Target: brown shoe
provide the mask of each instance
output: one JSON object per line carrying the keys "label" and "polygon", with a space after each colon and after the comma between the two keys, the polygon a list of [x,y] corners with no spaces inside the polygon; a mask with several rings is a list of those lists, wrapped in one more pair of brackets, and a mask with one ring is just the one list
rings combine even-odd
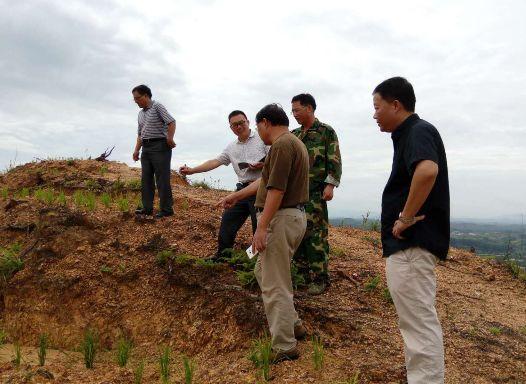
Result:
{"label": "brown shoe", "polygon": [[297,340],[302,340],[306,338],[307,332],[306,328],[300,323],[300,324],[294,326],[294,335]]}
{"label": "brown shoe", "polygon": [[292,348],[286,351],[277,351],[279,352],[272,351],[270,356],[269,359],[273,364],[276,364],[283,361],[290,360],[294,360],[298,359],[300,355],[299,350],[295,347]]}

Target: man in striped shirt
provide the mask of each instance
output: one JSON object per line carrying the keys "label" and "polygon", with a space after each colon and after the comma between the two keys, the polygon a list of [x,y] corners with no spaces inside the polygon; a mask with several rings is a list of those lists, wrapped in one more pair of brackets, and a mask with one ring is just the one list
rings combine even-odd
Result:
{"label": "man in striped shirt", "polygon": [[138,134],[133,157],[134,162],[139,160],[139,153],[142,147],[141,161],[142,175],[142,209],[137,209],[136,214],[153,215],[153,203],[155,192],[155,185],[157,185],[160,202],[160,211],[155,217],[160,218],[173,215],[173,200],[170,182],[170,169],[172,150],[175,146],[174,137],[176,127],[174,118],[170,115],[162,104],[152,100],[152,94],[150,88],[145,85],[139,85],[132,90],[134,101],[141,109],[138,115]]}

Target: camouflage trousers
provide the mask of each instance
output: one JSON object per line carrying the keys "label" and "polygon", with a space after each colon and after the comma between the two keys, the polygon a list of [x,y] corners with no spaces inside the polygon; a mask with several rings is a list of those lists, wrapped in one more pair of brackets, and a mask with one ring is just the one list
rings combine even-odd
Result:
{"label": "camouflage trousers", "polygon": [[305,205],[305,209],[307,220],[307,227],[306,232],[300,245],[294,256],[294,260],[299,272],[305,277],[306,282],[324,280],[328,280],[329,243],[328,242],[328,227],[329,223],[328,218],[327,202],[323,200],[321,192],[310,192],[310,201]]}

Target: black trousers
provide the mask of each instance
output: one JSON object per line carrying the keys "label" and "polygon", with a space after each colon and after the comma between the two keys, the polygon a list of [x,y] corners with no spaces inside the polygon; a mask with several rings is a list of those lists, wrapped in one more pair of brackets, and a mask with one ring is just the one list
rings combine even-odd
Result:
{"label": "black trousers", "polygon": [[[237,233],[250,215],[251,218],[253,234],[256,231],[257,223],[256,211],[254,205],[256,196],[252,196],[246,199],[238,201],[234,206],[224,211],[222,216],[218,238],[218,249],[215,257],[220,257],[224,249],[231,248],[233,247]],[[243,188],[247,185],[237,184],[237,191]]]}
{"label": "black trousers", "polygon": [[143,209],[148,212],[153,212],[153,204],[155,193],[155,184],[157,186],[160,202],[160,211],[166,213],[173,213],[173,200],[170,182],[170,170],[172,151],[165,139],[151,142],[143,141],[141,158],[142,174],[142,199]]}

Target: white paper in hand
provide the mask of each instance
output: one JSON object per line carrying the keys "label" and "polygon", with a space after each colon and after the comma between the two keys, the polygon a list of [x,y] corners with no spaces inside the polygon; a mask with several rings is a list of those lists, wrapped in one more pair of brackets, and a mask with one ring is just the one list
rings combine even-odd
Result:
{"label": "white paper in hand", "polygon": [[248,258],[251,259],[258,254],[258,251],[257,248],[255,252],[252,251],[252,244],[246,251]]}

